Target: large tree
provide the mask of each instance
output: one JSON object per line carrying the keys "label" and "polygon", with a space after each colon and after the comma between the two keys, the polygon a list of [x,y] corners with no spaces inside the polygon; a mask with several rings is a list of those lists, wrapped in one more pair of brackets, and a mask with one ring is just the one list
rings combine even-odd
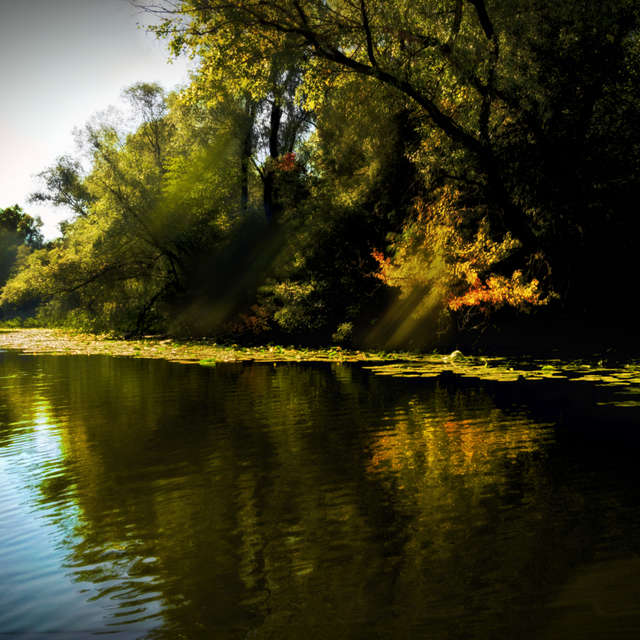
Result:
{"label": "large tree", "polygon": [[[463,0],[188,0],[152,7],[167,18],[158,31],[171,37],[175,52],[185,48],[203,55],[203,69],[226,76],[244,90],[253,91],[265,81],[265,62],[279,57],[296,61],[303,79],[297,96],[310,108],[316,108],[330,94],[329,87],[351,75],[388,87],[420,114],[422,146],[415,158],[422,168],[425,184],[432,195],[421,211],[446,210],[451,220],[460,214],[465,218],[457,227],[460,254],[486,250],[485,236],[495,244],[494,260],[475,260],[468,283],[470,296],[460,289],[453,295],[454,305],[512,299],[488,283],[493,271],[503,284],[527,288],[537,278],[572,308],[583,308],[595,277],[608,287],[628,265],[630,247],[626,246],[624,229],[637,231],[626,210],[638,193],[637,170],[640,166],[637,123],[640,110],[637,85],[639,5],[631,0],[607,0],[599,3]],[[597,270],[590,267],[594,251],[604,257]],[[608,289],[621,294],[621,285]],[[417,248],[429,254],[430,246]]]}
{"label": "large tree", "polygon": [[[237,193],[237,183],[225,167],[234,141],[220,131],[223,119],[219,112],[215,121],[203,122],[203,111],[194,121],[192,113],[178,105],[170,113],[165,92],[155,84],[139,83],[125,91],[132,104],[137,127],[131,132],[125,121],[98,120],[87,125],[83,133],[85,148],[93,164],[86,177],[75,174],[76,192],[87,194],[74,217],[62,225],[63,236],[45,247],[24,257],[21,268],[2,290],[2,302],[9,306],[36,300],[45,301],[43,320],[78,324],[95,329],[142,332],[156,326],[163,317],[157,307],[187,290],[197,257],[209,251],[229,227]],[[54,200],[62,199],[59,181],[55,180],[43,197]],[[58,174],[59,163],[46,174]],[[64,164],[73,168],[77,165],[71,161]]]}

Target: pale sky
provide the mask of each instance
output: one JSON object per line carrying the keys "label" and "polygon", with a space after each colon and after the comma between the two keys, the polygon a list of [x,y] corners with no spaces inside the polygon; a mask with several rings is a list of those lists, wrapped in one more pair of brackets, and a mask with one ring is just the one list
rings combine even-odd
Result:
{"label": "pale sky", "polygon": [[121,106],[122,89],[138,81],[157,82],[169,90],[188,81],[189,61],[182,58],[169,64],[166,44],[136,25],[149,22],[149,16],[132,6],[129,0],[0,0],[0,209],[17,203],[30,215],[39,215],[45,223],[43,230],[47,239],[58,235],[57,223],[70,215],[66,210],[27,203],[28,195],[41,187],[35,175],[52,164],[59,155],[76,152],[72,130],[81,127],[96,113],[112,105]]}

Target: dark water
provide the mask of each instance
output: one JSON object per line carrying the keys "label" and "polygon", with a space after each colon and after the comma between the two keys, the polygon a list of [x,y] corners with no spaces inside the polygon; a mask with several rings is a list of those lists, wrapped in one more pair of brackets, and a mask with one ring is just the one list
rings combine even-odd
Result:
{"label": "dark water", "polygon": [[427,380],[415,381],[375,376],[352,365],[219,365],[212,369],[161,362],[100,357],[37,357],[0,352],[0,638],[84,638],[109,632],[108,638],[436,638],[640,638],[640,493],[637,482],[639,413],[631,407],[615,414],[602,413],[592,393],[583,386],[579,397],[556,387]]}

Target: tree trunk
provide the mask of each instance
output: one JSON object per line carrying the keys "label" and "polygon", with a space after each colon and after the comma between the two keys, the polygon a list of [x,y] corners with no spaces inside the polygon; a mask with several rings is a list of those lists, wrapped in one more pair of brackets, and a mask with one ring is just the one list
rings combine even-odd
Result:
{"label": "tree trunk", "polygon": [[256,106],[253,100],[246,98],[245,109],[246,118],[241,152],[240,173],[240,208],[243,215],[248,212],[249,196],[249,166],[254,149],[254,136],[253,132],[255,117]]}
{"label": "tree trunk", "polygon": [[274,101],[271,109],[270,120],[269,145],[269,158],[266,164],[263,183],[264,193],[264,209],[267,220],[270,224],[276,219],[280,208],[277,196],[277,190],[275,182],[275,164],[279,156],[279,133],[282,116],[282,108]]}

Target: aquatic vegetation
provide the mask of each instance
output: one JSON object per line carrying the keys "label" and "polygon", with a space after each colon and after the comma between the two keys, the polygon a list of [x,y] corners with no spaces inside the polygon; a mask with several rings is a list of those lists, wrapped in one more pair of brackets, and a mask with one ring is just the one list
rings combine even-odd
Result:
{"label": "aquatic vegetation", "polygon": [[519,362],[506,358],[468,357],[463,360],[459,358],[454,359],[438,356],[427,356],[415,361],[389,364],[380,364],[364,367],[377,375],[410,378],[469,378],[500,382],[509,382],[547,380],[562,380],[573,383],[591,383],[598,387],[607,387],[618,393],[625,393],[625,398],[611,403],[619,406],[635,406],[640,400],[640,363],[628,363],[615,367],[598,367],[583,361],[560,360],[548,361],[532,360]]}
{"label": "aquatic vegetation", "polygon": [[509,383],[549,380],[555,380],[578,384],[590,384],[616,392],[615,404],[622,406],[633,406],[640,401],[640,361],[631,361],[606,367],[595,357],[591,360],[512,358],[483,355],[465,355],[458,350],[448,354],[418,354],[406,352],[369,352],[345,349],[339,346],[313,349],[279,345],[241,346],[236,344],[224,345],[203,339],[186,341],[151,337],[137,340],[123,340],[100,336],[49,329],[11,329],[0,331],[0,348],[14,348],[30,353],[102,355],[141,358],[163,359],[175,362],[212,367],[221,362],[345,362],[358,363],[365,369],[378,376],[419,379],[470,379]]}

